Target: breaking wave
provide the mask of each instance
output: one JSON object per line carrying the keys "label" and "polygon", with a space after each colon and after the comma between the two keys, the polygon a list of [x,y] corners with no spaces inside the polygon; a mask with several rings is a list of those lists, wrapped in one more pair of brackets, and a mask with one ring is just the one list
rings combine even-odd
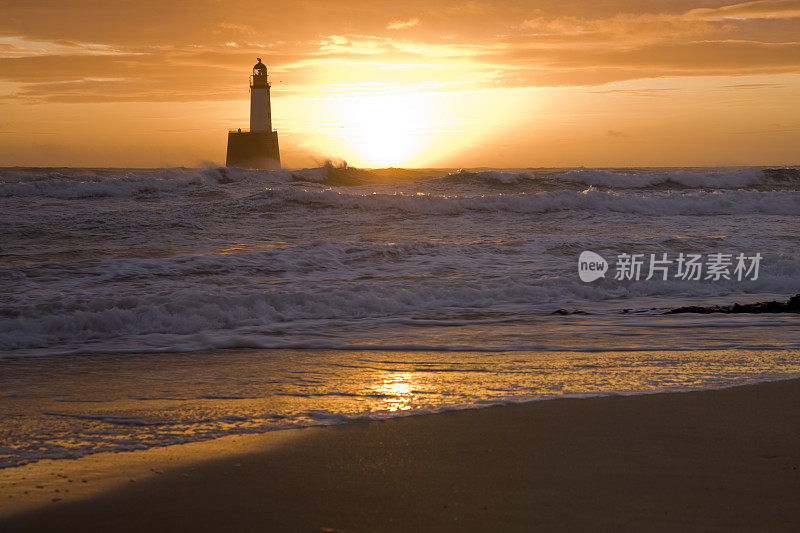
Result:
{"label": "breaking wave", "polygon": [[[635,298],[702,298],[727,293],[789,294],[800,285],[799,262],[772,258],[769,271],[745,286],[734,280],[709,283],[674,280],[620,284],[610,280],[588,285],[575,279],[572,261],[567,259],[545,277],[536,277],[534,272],[509,270],[503,277],[471,275],[472,282],[433,277],[409,283],[400,276],[440,257],[442,266],[459,264],[464,273],[491,269],[490,257],[502,257],[502,250],[475,246],[453,247],[422,242],[388,246],[329,243],[318,243],[266,252],[155,259],[122,258],[74,264],[59,271],[54,265],[19,267],[2,273],[22,285],[35,282],[31,275],[60,280],[61,293],[52,295],[47,289],[20,293],[13,307],[0,307],[0,351],[57,348],[60,352],[85,343],[79,350],[112,349],[101,341],[121,342],[127,351],[186,351],[221,347],[328,348],[357,345],[337,337],[342,327],[356,325],[360,329],[391,325],[436,327],[471,326],[507,321],[522,309],[545,316],[566,305],[593,306],[594,302]],[[257,281],[298,260],[293,279],[275,287],[263,286]],[[236,279],[246,277],[250,282],[239,287],[216,286],[215,279]],[[82,288],[90,283],[104,288],[89,296]],[[321,271],[319,276],[302,278],[310,269]],[[491,344],[472,344],[472,349],[493,348]],[[134,289],[146,280],[153,288]],[[388,270],[399,261],[396,272]]]}

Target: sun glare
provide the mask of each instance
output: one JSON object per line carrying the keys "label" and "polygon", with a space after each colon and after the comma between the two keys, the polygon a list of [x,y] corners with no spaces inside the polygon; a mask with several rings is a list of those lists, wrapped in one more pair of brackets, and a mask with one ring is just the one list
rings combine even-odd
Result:
{"label": "sun glare", "polygon": [[391,94],[346,99],[341,107],[341,133],[346,144],[350,146],[360,164],[375,167],[397,166],[409,164],[422,148],[431,128],[429,111],[423,98],[413,94]]}
{"label": "sun glare", "polygon": [[[455,160],[478,166],[483,162],[481,150],[489,146],[497,152],[503,145],[497,142],[489,143],[489,139],[503,139],[507,143],[508,136],[519,144],[527,142],[551,119],[541,111],[553,100],[546,90],[506,90],[449,92],[417,89],[413,86],[396,86],[374,84],[368,87],[336,88],[334,95],[320,96],[312,93],[282,97],[279,105],[283,115],[293,118],[279,122],[278,129],[287,133],[287,138],[302,139],[297,145],[299,149],[315,155],[315,159],[301,164],[316,164],[327,159],[345,161],[352,166],[364,168],[453,166]],[[513,129],[509,126],[517,123],[525,117],[534,125],[527,124],[523,131]]]}

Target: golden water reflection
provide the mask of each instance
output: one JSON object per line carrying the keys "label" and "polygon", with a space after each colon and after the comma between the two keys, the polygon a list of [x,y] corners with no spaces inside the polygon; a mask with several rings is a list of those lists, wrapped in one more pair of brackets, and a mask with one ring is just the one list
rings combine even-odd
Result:
{"label": "golden water reflection", "polygon": [[382,372],[378,377],[379,382],[375,384],[371,387],[372,392],[379,404],[379,410],[384,410],[392,412],[408,410],[412,408],[413,400],[415,396],[415,392],[420,388],[420,382],[416,380],[414,373],[408,372]]}

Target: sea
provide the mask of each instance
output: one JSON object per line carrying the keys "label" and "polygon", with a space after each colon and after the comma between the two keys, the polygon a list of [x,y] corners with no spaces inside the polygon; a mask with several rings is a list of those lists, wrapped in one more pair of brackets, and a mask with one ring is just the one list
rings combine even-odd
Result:
{"label": "sea", "polygon": [[800,376],[800,314],[668,313],[675,308],[781,300],[800,292],[800,168],[359,169],[327,163],[317,168],[255,172],[225,167],[152,169],[0,168],[0,467],[13,467],[43,459],[72,458],[99,452],[135,450],[238,434],[335,424],[541,400],[708,389]]}

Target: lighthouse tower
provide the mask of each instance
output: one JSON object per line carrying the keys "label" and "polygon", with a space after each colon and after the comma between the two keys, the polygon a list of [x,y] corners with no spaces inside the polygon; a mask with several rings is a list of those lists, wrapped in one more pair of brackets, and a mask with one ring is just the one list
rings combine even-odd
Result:
{"label": "lighthouse tower", "polygon": [[257,58],[258,62],[253,68],[252,75],[250,79],[250,131],[239,129],[229,131],[228,140],[226,166],[257,169],[280,169],[280,160],[277,131],[272,130],[270,94],[270,85],[267,78],[267,67],[261,62],[261,58]]}
{"label": "lighthouse tower", "polygon": [[261,62],[261,58],[257,58],[258,62],[254,67],[250,82],[251,107],[250,108],[250,132],[272,131],[271,120],[270,97],[270,86],[267,80],[267,69]]}

